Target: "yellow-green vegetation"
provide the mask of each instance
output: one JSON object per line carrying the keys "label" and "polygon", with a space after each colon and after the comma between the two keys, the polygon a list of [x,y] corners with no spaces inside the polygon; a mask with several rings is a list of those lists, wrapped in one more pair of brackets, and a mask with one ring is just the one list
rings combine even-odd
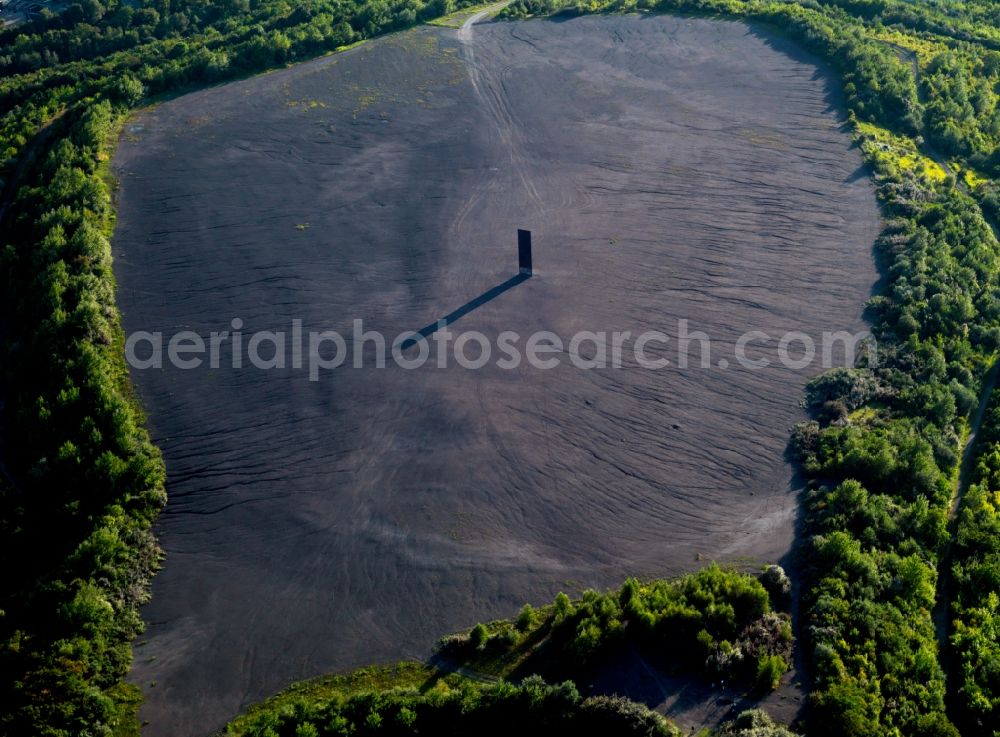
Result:
{"label": "yellow-green vegetation", "polygon": [[855,121],[856,137],[868,160],[887,175],[908,176],[915,178],[930,186],[944,182],[948,176],[942,166],[929,157],[921,153],[917,145],[911,137],[895,133],[883,127],[870,123]]}
{"label": "yellow-green vegetation", "polygon": [[341,53],[358,47],[364,44],[367,39],[359,39],[359,40],[349,43],[338,46],[330,53]]}
{"label": "yellow-green vegetation", "polygon": [[868,426],[880,421],[882,414],[879,407],[866,406],[856,409],[848,414],[848,423],[861,426]]}
{"label": "yellow-green vegetation", "polygon": [[288,106],[302,111],[306,111],[324,108],[328,107],[327,104],[319,100],[311,99],[304,99],[302,100],[289,100],[287,103]]}
{"label": "yellow-green vegetation", "polygon": [[989,179],[980,173],[969,167],[962,168],[961,165],[956,165],[956,170],[959,172],[966,187],[973,191],[990,183]]}

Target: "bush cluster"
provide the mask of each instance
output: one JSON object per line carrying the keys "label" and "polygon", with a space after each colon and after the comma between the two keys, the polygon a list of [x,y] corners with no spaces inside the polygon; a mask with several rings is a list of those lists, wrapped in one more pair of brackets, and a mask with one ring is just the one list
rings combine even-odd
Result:
{"label": "bush cluster", "polygon": [[583,700],[572,682],[549,686],[539,677],[530,677],[516,685],[508,682],[486,685],[466,681],[455,687],[449,687],[442,681],[425,691],[403,689],[359,694],[314,702],[303,701],[277,711],[263,711],[239,732],[245,737],[391,737],[426,735],[430,737],[507,736],[512,734],[541,737],[556,734],[585,734],[645,737],[678,737],[681,733],[662,717],[639,704],[617,697],[593,697]]}
{"label": "bush cluster", "polygon": [[[538,611],[525,607],[515,622],[500,621],[477,625],[467,634],[442,640],[443,653],[466,658],[475,665],[479,654],[494,659],[545,639],[544,655],[547,665],[560,664],[566,678],[600,663],[603,657],[625,645],[633,646],[651,661],[709,679],[756,687],[763,691],[775,689],[790,663],[793,639],[788,615],[772,611],[769,593],[757,578],[713,565],[677,580],[660,580],[644,583],[629,578],[619,590],[606,593],[588,590],[576,602],[561,592],[550,606]],[[788,580],[772,573],[768,575],[782,592]]]}

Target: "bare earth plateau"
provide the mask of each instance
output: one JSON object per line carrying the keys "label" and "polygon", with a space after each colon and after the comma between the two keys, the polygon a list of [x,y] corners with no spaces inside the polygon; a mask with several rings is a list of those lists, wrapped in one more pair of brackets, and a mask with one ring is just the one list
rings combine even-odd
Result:
{"label": "bare earth plateau", "polygon": [[[166,455],[170,501],[157,529],[167,558],[155,582],[131,677],[145,688],[149,737],[203,737],[248,705],[295,680],[372,663],[428,657],[438,636],[567,592],[618,585],[626,575],[665,576],[699,568],[707,560],[770,563],[789,554],[797,511],[797,485],[784,451],[807,380],[822,368],[746,370],[734,361],[734,340],[751,329],[776,337],[749,352],[775,360],[777,335],[863,329],[862,310],[876,277],[871,248],[880,224],[872,187],[848,136],[832,77],[793,47],[745,24],[681,18],[630,16],[473,25],[462,30],[424,26],[296,67],[184,96],[140,113],[125,130],[114,164],[121,183],[114,258],[126,331],[225,331],[239,317],[244,331],[334,330],[350,336],[354,319],[391,337],[422,328],[507,282],[516,270],[516,227],[533,230],[536,274],[464,314],[450,329],[480,331],[494,341],[501,331],[551,331],[567,340],[579,330],[677,333],[679,319],[711,337],[711,368],[701,368],[697,342],[688,369],[677,368],[677,344],[649,345],[648,354],[672,360],[668,369],[644,370],[627,354],[622,368],[580,370],[564,359],[556,369],[449,368],[339,367],[311,382],[304,369],[209,368],[132,371],[155,440]],[[664,692],[660,707],[677,714],[677,698]]]}

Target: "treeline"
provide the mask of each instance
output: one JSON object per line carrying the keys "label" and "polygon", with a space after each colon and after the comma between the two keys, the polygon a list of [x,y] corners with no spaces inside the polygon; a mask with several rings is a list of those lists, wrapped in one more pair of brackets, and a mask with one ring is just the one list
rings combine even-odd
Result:
{"label": "treeline", "polygon": [[351,43],[435,17],[471,3],[467,0],[303,0],[292,6],[282,0],[207,2],[200,0],[161,0],[141,6],[116,0],[103,5],[95,0],[85,0],[59,15],[46,17],[0,34],[0,178],[9,178],[13,166],[30,140],[47,121],[69,107],[83,107],[88,97],[114,98],[123,82],[131,80],[142,85],[139,97],[172,92],[190,86],[203,85],[310,58]]}
{"label": "treeline", "polygon": [[[961,156],[969,159],[969,163],[995,177],[1000,176],[1000,110],[997,105],[997,88],[1000,83],[1000,31],[997,26],[1000,15],[1000,3],[968,3],[949,9],[926,3],[900,2],[896,0],[861,2],[854,0],[834,0],[828,4],[847,11],[864,25],[867,33],[882,27],[897,28],[914,35],[914,41],[933,40],[948,48],[925,61],[919,59],[921,98],[925,100],[922,125],[907,132],[922,134],[930,144],[946,156]],[[876,86],[868,88],[878,95],[881,88]],[[893,47],[873,41],[887,50]],[[852,80],[844,78],[848,89]]]}
{"label": "treeline", "polygon": [[989,735],[1000,733],[1000,458],[1000,392],[994,391],[976,439],[978,451],[973,482],[966,491],[956,523],[956,535],[952,544],[951,603],[953,661],[951,670],[955,685],[952,695],[957,724],[964,735],[980,734]]}
{"label": "treeline", "polygon": [[[1000,33],[997,29],[1000,3],[978,4],[963,4],[964,12],[936,10],[929,4],[906,2],[862,2],[839,0],[828,5],[848,12],[835,12],[816,2],[781,3],[764,0],[620,0],[577,5],[570,0],[516,0],[504,13],[513,18],[560,12],[570,14],[592,11],[645,10],[708,13],[752,18],[778,26],[781,31],[829,62],[840,74],[848,108],[863,119],[912,136],[921,135],[943,155],[965,157],[973,167],[1000,178],[1000,114],[997,91],[1000,80]],[[912,53],[880,40],[873,31],[886,26],[922,34],[914,40],[934,39],[947,48],[924,63],[918,80],[912,71]]]}
{"label": "treeline", "polygon": [[415,688],[368,692],[318,701],[298,701],[292,707],[279,710],[262,710],[238,729],[230,728],[225,734],[243,737],[415,737],[422,734],[431,737],[507,737],[514,734],[526,737],[577,734],[614,735],[645,737],[680,737],[681,732],[659,715],[644,706],[620,697],[591,697],[583,700],[572,681],[550,686],[535,675],[516,685],[504,681],[489,685],[467,681],[451,686],[441,680],[422,691]]}
{"label": "treeline", "polygon": [[970,42],[992,49],[1000,48],[1000,30],[997,26],[997,19],[1000,6],[995,0],[966,0],[960,5],[950,5],[933,2],[908,2],[904,0],[820,0],[821,4],[843,9],[852,16],[871,24],[879,23],[885,26],[897,26],[919,35],[931,34],[943,36],[959,41]]}
{"label": "treeline", "polygon": [[780,27],[781,31],[835,66],[843,79],[847,106],[860,117],[904,133],[916,133],[920,125],[921,110],[914,76],[909,64],[901,59],[886,44],[865,38],[862,24],[848,17],[825,14],[803,4],[753,0],[610,0],[587,4],[574,4],[572,0],[516,0],[503,11],[504,17],[521,18],[559,13],[646,11],[708,14],[725,16],[748,17]]}
{"label": "treeline", "polygon": [[946,713],[940,646],[932,617],[940,558],[947,541],[947,515],[956,492],[959,455],[984,377],[1000,343],[1000,249],[976,202],[949,178],[939,183],[921,176],[881,142],[868,139],[861,133],[862,147],[874,167],[878,195],[889,221],[876,246],[885,278],[883,291],[869,303],[879,346],[879,364],[820,378],[811,385],[808,400],[817,421],[798,429],[795,437],[806,471],[818,481],[806,501],[809,569],[804,603],[815,678],[816,732],[829,735],[957,734]]}
{"label": "treeline", "polygon": [[[550,686],[536,675],[515,684],[503,681],[490,685],[464,680],[451,684],[436,678],[422,688],[400,688],[285,703],[279,708],[257,707],[254,714],[232,725],[223,733],[228,737],[467,737],[511,737],[546,737],[575,734],[614,737],[679,737],[683,733],[667,720],[645,706],[618,696],[595,696],[583,699],[572,681]],[[715,731],[698,733],[703,737],[798,737],[793,732],[776,723],[762,710],[748,710]]]}
{"label": "treeline", "polygon": [[558,677],[579,677],[580,673],[600,666],[604,659],[624,646],[635,646],[650,660],[666,668],[740,686],[750,686],[764,692],[775,689],[790,664],[793,641],[789,615],[772,610],[772,597],[785,600],[791,585],[781,568],[771,566],[760,580],[747,574],[723,569],[713,564],[701,571],[674,581],[660,580],[644,583],[629,578],[619,590],[603,594],[589,589],[575,602],[561,592],[550,606],[537,610],[526,604],[514,621],[501,620],[476,626],[467,633],[442,640],[442,654],[480,671],[502,671],[517,662],[515,673],[541,672]]}
{"label": "treeline", "polygon": [[2,292],[4,468],[11,482],[0,485],[0,566],[5,571],[0,597],[0,729],[2,734],[76,737],[134,732],[138,690],[123,684],[131,659],[130,642],[142,628],[138,612],[159,556],[150,528],[164,501],[164,467],[158,451],[151,443],[128,385],[109,244],[114,220],[106,167],[126,112],[148,96],[251,72],[315,54],[449,10],[449,2],[363,2],[314,0],[292,8],[282,2],[216,3],[176,0],[138,7],[125,3],[72,5],[68,13],[0,34],[0,64],[7,74],[0,83],[0,142],[3,201],[0,205],[0,281]]}
{"label": "treeline", "polygon": [[[889,224],[877,242],[884,287],[870,305],[879,363],[824,375],[810,386],[807,401],[816,419],[796,429],[794,443],[813,487],[806,500],[802,611],[807,657],[814,679],[809,734],[837,736],[956,735],[946,709],[946,687],[933,617],[938,569],[947,538],[947,515],[956,487],[958,457],[985,373],[1000,344],[1000,248],[973,195],[987,205],[991,184],[974,193],[943,171],[939,180],[925,175],[912,159],[933,162],[936,147],[958,157],[963,168],[990,174],[996,143],[995,59],[992,50],[968,44],[936,57],[921,72],[919,95],[913,62],[900,50],[877,37],[885,28],[872,20],[902,9],[897,3],[779,3],[754,0],[632,0],[579,6],[535,0],[517,0],[510,10],[514,16],[560,9],[571,12],[647,9],[709,14],[766,21],[829,62],[842,79],[846,102],[864,152],[874,170],[878,196]],[[994,651],[955,635],[956,657],[975,666],[987,682],[1000,666]],[[941,25],[968,29],[969,23],[954,22],[966,6],[905,3],[914,9],[914,23],[937,16]],[[997,583],[981,577],[979,596],[996,598]],[[993,705],[980,700],[982,723],[992,723]],[[995,37],[995,15],[981,35]],[[996,632],[984,628],[982,636],[996,638]]]}
{"label": "treeline", "polygon": [[[946,686],[933,616],[940,554],[945,548],[947,515],[956,484],[957,465],[969,414],[975,409],[983,377],[997,349],[1000,320],[1000,250],[976,203],[950,179],[937,184],[908,166],[904,156],[859,129],[862,147],[875,171],[878,197],[889,222],[876,245],[884,279],[882,292],[870,302],[873,331],[878,341],[878,364],[822,377],[810,386],[807,401],[817,420],[797,429],[795,440],[806,472],[816,480],[806,500],[805,586],[802,612],[814,680],[812,735],[957,735],[946,711]],[[921,151],[923,139],[848,99],[856,120],[911,135],[915,151]],[[915,107],[918,132],[929,139],[926,122],[938,99],[927,95],[923,116]]]}
{"label": "treeline", "polygon": [[968,157],[972,165],[982,169],[994,176],[1000,176],[1000,158],[996,154],[1000,139],[1000,110],[997,106],[996,88],[1000,82],[1000,52],[994,51],[969,52],[964,50],[940,53],[932,59],[922,74],[922,85],[928,101],[926,107],[926,134],[928,141],[945,155]]}
{"label": "treeline", "polygon": [[124,707],[136,697],[119,685],[129,668],[131,639],[142,629],[138,613],[159,554],[149,529],[164,500],[164,469],[159,455],[142,426],[142,417],[131,401],[114,294],[109,235],[112,216],[110,195],[97,167],[121,112],[106,101],[93,103],[75,124],[60,120],[56,144],[35,163],[32,184],[21,188],[4,225],[5,247],[2,264],[6,300],[6,461],[17,482],[0,495],[0,513],[5,529],[0,544],[0,562],[6,574],[0,597],[0,703],[0,730],[7,734],[80,735],[119,724]]}

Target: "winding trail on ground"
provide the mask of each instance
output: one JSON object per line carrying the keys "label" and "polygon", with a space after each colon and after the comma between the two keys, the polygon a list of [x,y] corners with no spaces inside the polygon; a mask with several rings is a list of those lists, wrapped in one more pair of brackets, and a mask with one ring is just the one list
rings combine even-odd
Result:
{"label": "winding trail on ground", "polygon": [[975,445],[976,438],[997,381],[1000,370],[1000,361],[996,361],[985,376],[979,404],[970,424],[969,432],[962,453],[961,463],[955,486],[955,493],[951,502],[948,516],[949,522],[953,521],[957,515],[962,497],[971,483],[977,449]]}
{"label": "winding trail on ground", "polygon": [[1000,360],[996,360],[985,377],[978,407],[970,422],[968,434],[962,450],[960,465],[948,511],[947,526],[947,542],[940,558],[933,616],[934,620],[942,668],[947,679],[949,675],[950,588],[952,545],[957,533],[957,516],[965,495],[973,479],[978,448],[976,438],[995,388],[1000,370]]}
{"label": "winding trail on ground", "polygon": [[503,78],[510,73],[511,67],[507,65],[498,71],[476,59],[474,26],[485,18],[493,16],[509,3],[498,6],[491,6],[472,15],[463,23],[457,33],[463,58],[473,90],[494,128],[498,144],[507,150],[509,168],[507,172],[492,170],[485,172],[479,184],[458,212],[452,227],[453,234],[459,230],[470,213],[492,189],[498,177],[506,174],[510,179],[505,186],[520,185],[529,196],[532,204],[539,211],[543,210],[542,199],[533,181],[528,164],[524,128],[514,119]]}

